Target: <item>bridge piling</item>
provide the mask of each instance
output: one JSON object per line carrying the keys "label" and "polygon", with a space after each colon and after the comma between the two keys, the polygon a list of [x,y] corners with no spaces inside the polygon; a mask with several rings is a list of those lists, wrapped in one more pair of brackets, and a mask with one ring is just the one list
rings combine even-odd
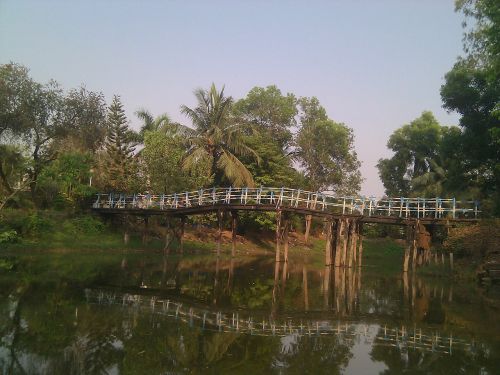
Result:
{"label": "bridge piling", "polygon": [[353,267],[355,243],[356,227],[356,221],[352,219],[349,229],[347,241],[348,245],[348,255],[347,253],[348,259],[348,267],[351,268]]}
{"label": "bridge piling", "polygon": [[341,266],[346,267],[348,262],[347,255],[347,249],[349,236],[350,224],[350,220],[346,218],[345,220],[344,218],[344,229],[342,237],[342,253]]}
{"label": "bridge piling", "polygon": [[312,223],[312,215],[308,214],[310,215],[305,215],[305,227],[304,240],[306,244],[307,244],[309,240],[309,236]]}
{"label": "bridge piling", "polygon": [[149,240],[148,236],[149,226],[149,216],[144,216],[144,223],[142,237],[142,244],[146,246]]}
{"label": "bridge piling", "polygon": [[167,216],[165,218],[166,223],[165,238],[164,253],[168,255],[170,251],[170,247],[172,240],[171,231],[171,227],[170,218],[171,217]]}
{"label": "bridge piling", "polygon": [[281,259],[280,250],[281,224],[282,214],[281,210],[277,210],[276,213],[276,246],[275,261],[280,263]]}
{"label": "bridge piling", "polygon": [[219,259],[220,255],[222,242],[222,233],[223,217],[223,213],[222,209],[218,209],[220,210],[217,210],[218,232],[217,237],[217,256]]}
{"label": "bridge piling", "polygon": [[332,263],[332,246],[333,240],[332,242],[333,228],[333,222],[330,218],[325,220],[326,227],[325,236],[326,234],[325,255],[325,265],[329,267]]}
{"label": "bridge piling", "polygon": [[357,250],[358,252],[358,267],[361,267],[362,265],[363,244],[363,223],[361,222],[359,223],[358,224],[358,235],[359,241],[358,239],[359,245]]}
{"label": "bridge piling", "polygon": [[335,257],[334,263],[335,261],[335,267],[340,267],[341,265],[341,251],[342,253],[341,247],[342,243],[341,241],[344,222],[342,219],[337,219],[336,221],[335,236],[335,240],[333,245],[335,249]]}
{"label": "bridge piling", "polygon": [[236,255],[236,243],[237,225],[238,215],[237,211],[233,210],[231,212],[231,219],[232,241],[231,256],[234,258]]}
{"label": "bridge piling", "polygon": [[185,228],[186,218],[187,217],[183,216],[181,218],[179,235],[180,253],[183,254],[184,246],[184,238]]}
{"label": "bridge piling", "polygon": [[282,240],[283,238],[284,256],[284,260],[286,264],[288,261],[289,239],[289,237],[290,221],[287,213],[284,214],[283,227],[283,233]]}

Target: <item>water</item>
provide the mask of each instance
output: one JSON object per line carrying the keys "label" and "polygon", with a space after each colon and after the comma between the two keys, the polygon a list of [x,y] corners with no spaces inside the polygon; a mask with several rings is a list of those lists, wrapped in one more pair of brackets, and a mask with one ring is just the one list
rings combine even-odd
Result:
{"label": "water", "polygon": [[0,371],[4,374],[171,374],[179,373],[250,374],[323,374],[398,374],[403,372],[429,374],[499,374],[500,344],[499,315],[489,299],[473,286],[385,272],[367,263],[365,267],[348,270],[325,267],[320,258],[304,255],[292,257],[287,265],[274,263],[273,256],[217,259],[211,255],[170,256],[134,253],[124,254],[28,254],[6,257],[14,269],[0,271]]}

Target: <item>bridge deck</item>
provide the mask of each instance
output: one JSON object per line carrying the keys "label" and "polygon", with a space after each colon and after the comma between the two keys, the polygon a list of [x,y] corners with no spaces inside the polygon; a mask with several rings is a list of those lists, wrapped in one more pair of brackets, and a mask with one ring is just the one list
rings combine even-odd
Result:
{"label": "bridge deck", "polygon": [[457,201],[453,198],[387,198],[377,199],[373,197],[340,197],[327,193],[313,192],[295,189],[279,188],[231,188],[221,188],[205,189],[177,194],[163,195],[139,194],[128,195],[120,194],[98,194],[97,199],[93,205],[94,210],[102,213],[147,216],[153,215],[180,216],[194,215],[223,210],[246,211],[278,211],[332,218],[351,217],[366,223],[382,223],[402,225],[418,219],[423,223],[474,222],[478,220],[479,206],[478,201]]}

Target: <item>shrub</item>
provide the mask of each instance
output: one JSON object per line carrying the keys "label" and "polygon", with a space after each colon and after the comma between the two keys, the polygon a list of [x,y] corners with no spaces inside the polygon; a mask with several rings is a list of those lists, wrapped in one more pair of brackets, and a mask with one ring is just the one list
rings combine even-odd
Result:
{"label": "shrub", "polygon": [[446,250],[450,252],[454,252],[458,256],[476,256],[481,257],[492,251],[497,251],[500,247],[500,232],[498,229],[500,226],[500,219],[495,220],[485,220],[478,224],[463,227],[451,228],[448,236],[443,245]]}
{"label": "shrub", "polygon": [[0,244],[5,243],[13,243],[18,241],[19,240],[19,236],[16,230],[6,230],[8,231],[0,232]]}

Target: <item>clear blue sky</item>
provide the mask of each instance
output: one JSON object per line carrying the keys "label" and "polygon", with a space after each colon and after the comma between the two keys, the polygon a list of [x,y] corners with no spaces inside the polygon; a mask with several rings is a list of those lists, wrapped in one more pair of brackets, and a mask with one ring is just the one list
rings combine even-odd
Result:
{"label": "clear blue sky", "polygon": [[0,63],[14,61],[30,67],[33,78],[43,83],[53,77],[67,89],[84,84],[91,90],[102,91],[108,99],[114,94],[121,95],[132,125],[138,127],[139,123],[132,113],[141,106],[157,114],[167,112],[174,120],[186,123],[179,109],[181,104],[194,105],[193,89],[206,88],[213,82],[218,85],[226,84],[226,93],[240,99],[253,87],[275,84],[284,92],[291,92],[299,96],[317,96],[331,118],[354,128],[356,149],[362,164],[363,183],[362,194],[382,195],[383,189],[375,165],[378,159],[391,154],[386,148],[387,138],[395,129],[417,117],[425,110],[432,110],[443,125],[457,124],[458,116],[443,111],[439,94],[444,75],[462,52],[462,15],[455,13],[453,0],[404,0],[286,1],[40,1],[0,0]]}

